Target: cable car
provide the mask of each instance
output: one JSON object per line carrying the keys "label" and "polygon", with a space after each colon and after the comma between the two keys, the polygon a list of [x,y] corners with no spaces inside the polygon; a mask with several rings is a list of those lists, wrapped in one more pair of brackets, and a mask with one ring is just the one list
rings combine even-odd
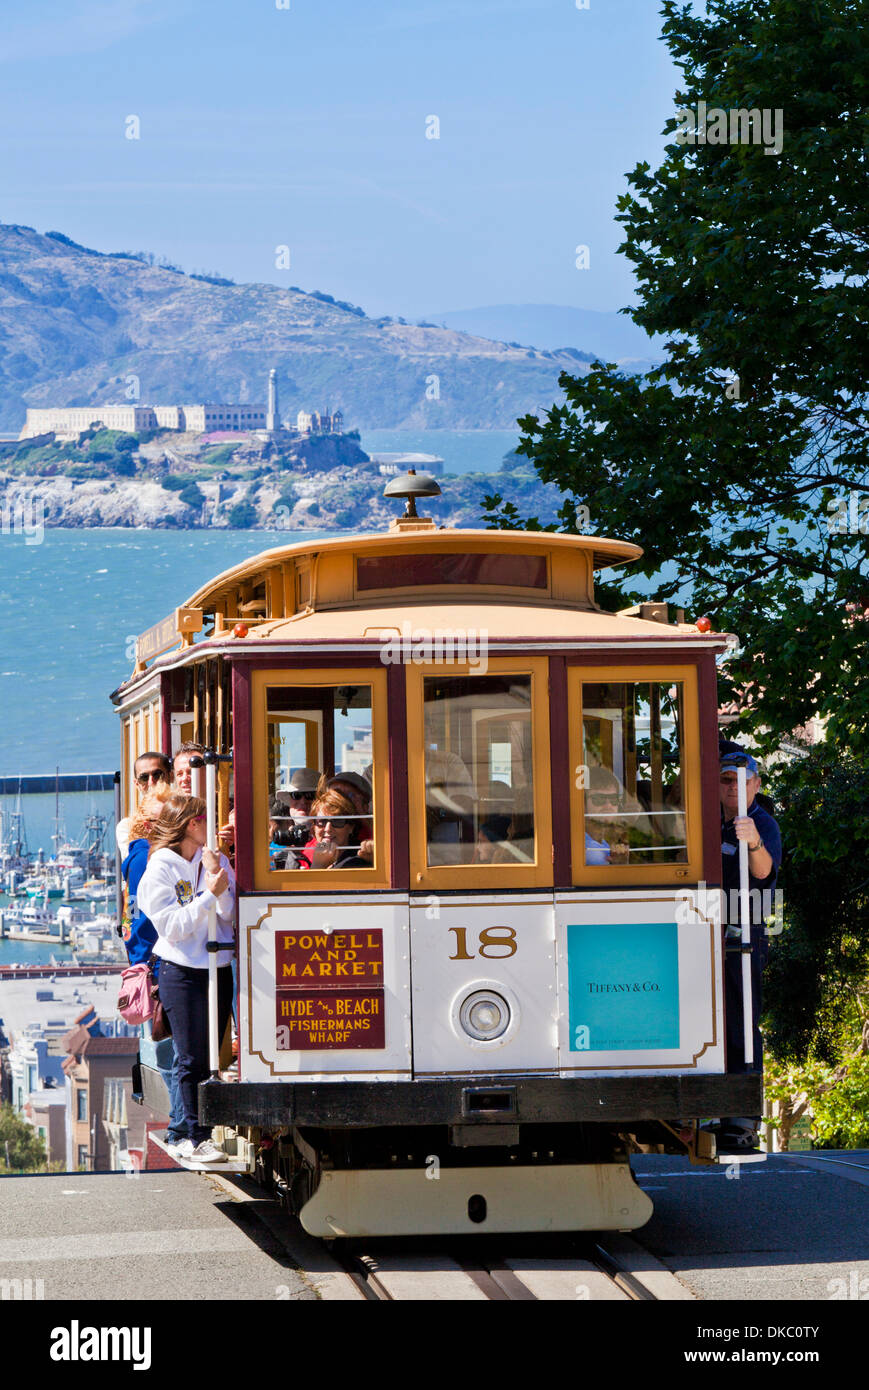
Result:
{"label": "cable car", "polygon": [[[121,717],[124,809],[134,806],[133,764],[138,753],[195,738],[218,756],[219,823],[234,809],[238,907],[238,1081],[203,1083],[199,1112],[317,1236],[638,1228],[650,1218],[651,1202],[632,1179],[630,1154],[655,1150],[712,1162],[715,1142],[698,1127],[709,1116],[760,1113],[760,1076],[727,1073],[723,1002],[716,663],[727,638],[692,623],[670,621],[665,604],[607,613],[595,601],[594,574],[639,557],[635,544],[588,536],[443,528],[413,512],[381,534],[311,540],[271,549],[220,574],[138,641],[136,670],[113,695]],[[306,868],[270,850],[270,818],[298,771],[352,775],[372,792],[362,823],[367,847],[348,864]]]}

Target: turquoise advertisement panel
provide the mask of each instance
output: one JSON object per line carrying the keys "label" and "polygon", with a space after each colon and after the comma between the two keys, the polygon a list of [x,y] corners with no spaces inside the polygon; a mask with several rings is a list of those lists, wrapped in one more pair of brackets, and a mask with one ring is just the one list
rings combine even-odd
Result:
{"label": "turquoise advertisement panel", "polygon": [[570,1051],[647,1051],[679,1048],[678,926],[676,922],[631,924],[570,924],[567,928],[570,1025]]}

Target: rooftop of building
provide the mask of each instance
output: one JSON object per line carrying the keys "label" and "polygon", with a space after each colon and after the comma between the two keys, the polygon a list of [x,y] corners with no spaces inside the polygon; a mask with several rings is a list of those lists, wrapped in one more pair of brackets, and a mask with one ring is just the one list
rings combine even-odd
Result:
{"label": "rooftop of building", "polygon": [[[109,1020],[116,1016],[116,1002],[123,966],[119,964],[117,975],[95,976],[95,982],[87,977],[59,979],[54,984],[45,978],[15,980],[7,978],[3,980],[0,1010],[4,1031],[11,1040],[27,1029],[30,1036],[42,1035],[47,1028],[71,1030],[78,1016],[89,1006],[93,1006],[101,1018]],[[52,1000],[36,1000],[36,993],[51,988]]]}

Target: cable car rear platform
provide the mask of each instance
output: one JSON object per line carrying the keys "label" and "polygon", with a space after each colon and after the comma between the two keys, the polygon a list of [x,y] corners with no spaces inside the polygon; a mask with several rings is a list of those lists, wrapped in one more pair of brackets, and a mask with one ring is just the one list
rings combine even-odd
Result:
{"label": "cable car rear platform", "polygon": [[625,1124],[638,1121],[678,1122],[720,1116],[749,1116],[762,1114],[762,1077],[761,1073],[579,1078],[511,1076],[429,1078],[396,1082],[205,1082],[199,1086],[199,1113],[202,1124],[271,1127],[291,1125],[329,1129],[484,1124]]}

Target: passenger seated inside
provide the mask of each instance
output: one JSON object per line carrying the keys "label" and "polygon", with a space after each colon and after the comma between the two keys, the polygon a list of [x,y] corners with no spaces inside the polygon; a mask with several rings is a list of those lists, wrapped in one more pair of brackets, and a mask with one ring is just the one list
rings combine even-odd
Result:
{"label": "passenger seated inside", "polygon": [[[359,825],[359,841],[373,837],[373,827],[370,820],[373,796],[371,779],[353,771],[340,771],[331,777],[322,776],[318,789],[318,795],[324,795],[329,789],[334,790],[351,802],[357,815],[370,818]],[[368,772],[373,771],[369,765]]]}
{"label": "passenger seated inside", "polygon": [[306,845],[313,842],[311,811],[317,795],[317,787],[321,779],[319,772],[309,768],[297,768],[290,773],[289,786],[285,789],[277,792],[269,805],[270,868],[275,869],[294,868],[298,866],[299,855]]}
{"label": "passenger seated inside", "polygon": [[[588,865],[626,862],[632,867],[687,863],[687,831],[682,773],[684,761],[684,681],[589,682],[582,685],[582,760],[596,779],[584,790]],[[620,791],[616,808],[596,795],[602,790],[611,790],[614,784]],[[600,813],[594,817],[596,802]]]}
{"label": "passenger seated inside", "polygon": [[496,858],[498,851],[506,847],[510,824],[510,817],[506,815],[492,814],[479,826],[476,845],[472,863],[481,864],[498,862]]}
{"label": "passenger seated inside", "polygon": [[470,863],[473,853],[473,782],[468,768],[459,756],[451,752],[429,747],[425,758],[428,861],[431,865]]}
{"label": "passenger seated inside", "polygon": [[585,861],[587,865],[623,864],[629,862],[629,849],[623,825],[618,824],[622,790],[614,776],[605,767],[590,767],[588,785],[585,791]]}
{"label": "passenger seated inside", "polygon": [[513,811],[510,820],[506,839],[496,847],[493,862],[505,864],[512,863],[521,863],[526,864],[535,862],[535,836],[533,802],[533,795],[531,787],[521,787],[516,790]]}
{"label": "passenger seated inside", "polygon": [[364,816],[357,813],[352,803],[336,791],[331,789],[318,799],[313,808],[313,820],[314,840],[301,853],[298,864],[301,869],[369,868],[373,865],[373,840],[360,840],[360,826],[367,823]]}

